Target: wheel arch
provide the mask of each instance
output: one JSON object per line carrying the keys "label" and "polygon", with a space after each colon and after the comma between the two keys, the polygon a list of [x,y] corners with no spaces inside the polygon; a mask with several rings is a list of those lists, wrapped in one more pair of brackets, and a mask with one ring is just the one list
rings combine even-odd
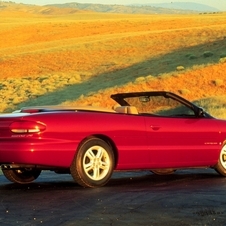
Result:
{"label": "wheel arch", "polygon": [[115,169],[118,162],[118,150],[114,141],[109,137],[105,135],[101,134],[94,134],[89,136],[88,136],[83,139],[79,144],[77,148],[76,153],[77,153],[79,149],[85,141],[86,141],[92,138],[98,138],[106,142],[112,149],[114,156],[115,164],[114,162],[115,166],[114,167]]}

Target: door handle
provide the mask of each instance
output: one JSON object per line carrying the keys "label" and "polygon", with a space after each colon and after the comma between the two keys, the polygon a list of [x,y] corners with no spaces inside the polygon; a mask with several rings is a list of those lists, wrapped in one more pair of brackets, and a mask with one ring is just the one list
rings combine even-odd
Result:
{"label": "door handle", "polygon": [[150,126],[152,130],[156,130],[155,131],[160,129],[161,127],[157,125],[152,125]]}

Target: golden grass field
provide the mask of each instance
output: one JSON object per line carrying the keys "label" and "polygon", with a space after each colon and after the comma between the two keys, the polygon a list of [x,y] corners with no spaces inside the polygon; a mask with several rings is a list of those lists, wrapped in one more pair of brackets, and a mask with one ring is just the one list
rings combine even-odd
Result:
{"label": "golden grass field", "polygon": [[60,13],[42,14],[43,10],[49,10],[41,7],[38,12],[25,7],[24,10],[17,11],[13,9],[0,11],[0,96],[2,101],[0,111],[5,112],[14,110],[22,106],[37,105],[90,105],[106,107],[112,107],[115,103],[108,97],[114,93],[121,92],[159,90],[166,90],[174,92],[192,101],[197,101],[207,108],[214,116],[226,118],[225,108],[226,104],[226,13],[217,14],[177,15],[129,15],[80,12],[65,14]]}

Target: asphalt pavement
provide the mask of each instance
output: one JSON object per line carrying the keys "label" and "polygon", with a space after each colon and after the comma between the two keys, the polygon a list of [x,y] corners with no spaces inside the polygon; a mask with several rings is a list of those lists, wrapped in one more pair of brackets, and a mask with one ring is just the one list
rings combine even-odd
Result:
{"label": "asphalt pavement", "polygon": [[213,169],[200,169],[198,170],[181,170],[172,175],[164,176],[155,175],[148,171],[142,172],[116,172],[108,184],[104,187],[93,189],[81,187],[73,181],[71,175],[60,175],[53,172],[43,172],[37,180],[31,184],[27,185],[14,184],[10,182],[2,175],[0,175],[0,226],[8,225],[33,226],[39,225],[48,226],[106,226],[189,226],[221,226],[226,225],[226,178],[221,177]]}

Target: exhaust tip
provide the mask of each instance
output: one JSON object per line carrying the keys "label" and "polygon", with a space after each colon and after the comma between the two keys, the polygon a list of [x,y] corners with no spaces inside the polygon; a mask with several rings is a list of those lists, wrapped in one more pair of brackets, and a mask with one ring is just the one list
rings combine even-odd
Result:
{"label": "exhaust tip", "polygon": [[13,167],[12,166],[7,164],[8,165],[5,164],[3,165],[1,165],[1,169],[12,169]]}

